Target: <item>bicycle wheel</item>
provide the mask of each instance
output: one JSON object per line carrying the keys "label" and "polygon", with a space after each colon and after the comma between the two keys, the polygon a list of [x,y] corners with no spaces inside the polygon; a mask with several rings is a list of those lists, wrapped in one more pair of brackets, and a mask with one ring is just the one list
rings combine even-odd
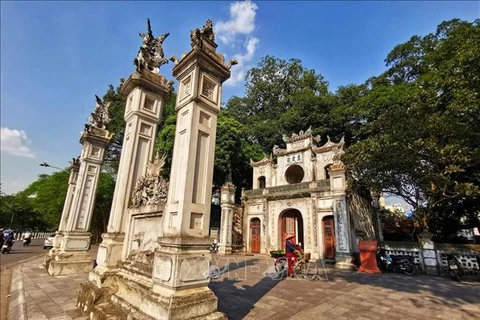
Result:
{"label": "bicycle wheel", "polygon": [[318,271],[318,267],[316,263],[310,262],[306,262],[302,267],[302,276],[304,279],[311,280],[316,280],[320,279],[320,277]]}
{"label": "bicycle wheel", "polygon": [[287,259],[285,258],[279,258],[275,263],[275,269],[278,274],[283,276],[283,275],[287,273],[288,263]]}

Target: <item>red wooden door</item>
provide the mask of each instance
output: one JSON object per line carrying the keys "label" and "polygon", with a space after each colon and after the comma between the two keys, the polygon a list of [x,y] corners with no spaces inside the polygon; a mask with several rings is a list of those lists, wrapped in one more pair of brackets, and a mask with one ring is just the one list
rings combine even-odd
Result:
{"label": "red wooden door", "polygon": [[261,230],[260,219],[256,218],[251,220],[251,252],[254,253],[260,253]]}
{"label": "red wooden door", "polygon": [[[294,213],[292,212],[287,212],[282,219],[282,232],[281,236],[282,246],[286,245],[285,244],[285,236],[287,233],[291,234],[296,235],[296,218]],[[297,241],[297,239],[294,240]]]}
{"label": "red wooden door", "polygon": [[334,259],[335,257],[335,240],[334,221],[333,217],[326,217],[323,221],[324,246],[324,254],[326,259]]}

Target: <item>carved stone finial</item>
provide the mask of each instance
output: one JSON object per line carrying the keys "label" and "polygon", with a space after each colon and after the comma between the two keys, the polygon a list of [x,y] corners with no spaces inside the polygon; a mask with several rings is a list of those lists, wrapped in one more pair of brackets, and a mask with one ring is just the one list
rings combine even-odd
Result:
{"label": "carved stone finial", "polygon": [[202,40],[210,40],[216,48],[216,44],[214,43],[215,37],[213,30],[213,24],[211,19],[208,19],[205,25],[203,26],[201,30],[197,28],[191,30],[191,45],[193,49],[203,49],[204,47]]}
{"label": "carved stone finial", "polygon": [[239,62],[235,59],[231,59],[228,63],[226,67],[230,70],[233,65],[237,65],[238,63]]}
{"label": "carved stone finial", "polygon": [[70,168],[76,168],[78,169],[80,165],[80,156],[76,157],[78,158],[72,158],[72,161],[70,161]]}
{"label": "carved stone finial", "polygon": [[202,48],[201,35],[201,33],[199,29],[197,28],[192,30],[191,31],[191,45],[193,49],[198,50]]}
{"label": "carved stone finial", "polygon": [[[96,94],[95,96],[96,102],[96,106],[94,110],[89,117],[88,121],[92,123],[92,127],[93,126],[100,129],[105,129],[105,125],[109,123],[110,119],[108,113],[108,108],[110,104],[111,103],[107,103],[105,104]],[[86,125],[86,128],[89,129],[91,125]]]}
{"label": "carved stone finial", "polygon": [[201,34],[208,39],[212,41],[216,40],[215,39],[215,36],[213,30],[213,24],[211,19],[208,19],[205,25],[202,27]]}
{"label": "carved stone finial", "polygon": [[151,28],[150,21],[151,20],[147,19],[147,23],[148,33],[138,33],[142,39],[142,44],[137,54],[137,57],[133,60],[136,67],[137,72],[141,72],[145,69],[156,74],[158,73],[161,65],[168,63],[168,60],[164,58],[163,42],[169,35],[169,33],[165,33],[157,38],[154,37]]}
{"label": "carved stone finial", "polygon": [[[206,23],[201,30],[197,28],[193,29],[190,34],[191,40],[191,46],[193,50],[198,51],[202,51],[223,65],[225,64],[225,59],[224,55],[216,52],[217,45],[214,40],[215,40],[213,29],[213,25],[212,20],[208,19]],[[228,67],[229,68],[236,63],[233,60]]]}

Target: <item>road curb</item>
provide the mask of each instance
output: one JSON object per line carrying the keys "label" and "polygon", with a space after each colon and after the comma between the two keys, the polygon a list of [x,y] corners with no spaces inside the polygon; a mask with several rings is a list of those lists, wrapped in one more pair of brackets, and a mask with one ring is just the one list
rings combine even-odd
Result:
{"label": "road curb", "polygon": [[12,269],[12,277],[10,295],[8,318],[10,319],[27,320],[26,304],[24,286],[23,271],[22,269],[23,265],[19,265],[19,266]]}
{"label": "road curb", "polygon": [[32,257],[12,263],[8,265],[4,266],[1,267],[0,270],[5,270],[3,269],[9,268],[13,270],[13,269],[17,267],[21,267],[21,265],[32,260],[37,259],[45,255],[44,253],[37,255],[33,257]]}

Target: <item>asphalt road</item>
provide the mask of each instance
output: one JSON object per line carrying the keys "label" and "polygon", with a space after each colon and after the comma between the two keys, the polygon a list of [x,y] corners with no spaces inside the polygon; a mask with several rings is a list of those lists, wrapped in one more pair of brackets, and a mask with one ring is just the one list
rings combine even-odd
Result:
{"label": "asphalt road", "polygon": [[0,254],[0,265],[1,269],[18,263],[22,261],[30,258],[47,254],[49,249],[43,249],[44,238],[32,240],[29,246],[23,246],[23,241],[19,240],[15,241],[10,253]]}

